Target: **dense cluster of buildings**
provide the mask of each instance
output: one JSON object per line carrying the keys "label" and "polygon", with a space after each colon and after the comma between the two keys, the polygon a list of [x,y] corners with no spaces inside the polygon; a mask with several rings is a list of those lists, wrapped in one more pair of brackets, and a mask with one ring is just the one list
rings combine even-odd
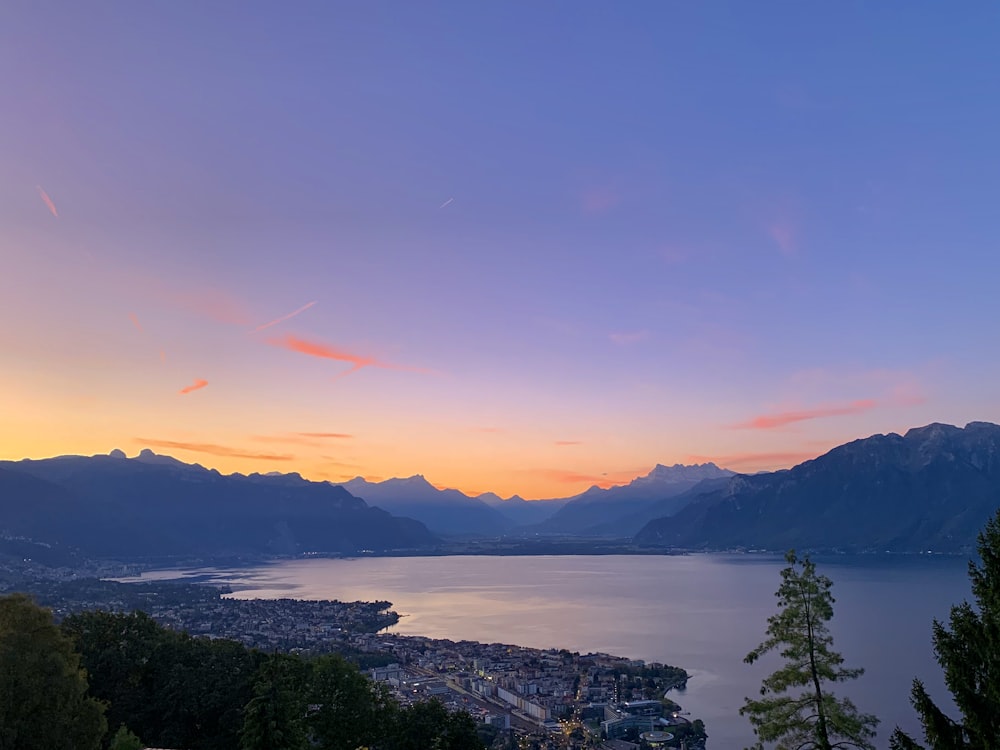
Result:
{"label": "dense cluster of buildings", "polygon": [[[691,726],[665,694],[672,688],[682,686],[688,677],[682,669],[599,653],[581,655],[562,649],[534,649],[516,646],[399,635],[384,630],[399,621],[389,602],[359,602],[233,599],[223,596],[216,587],[168,582],[145,584],[122,584],[111,581],[57,576],[32,582],[31,588],[40,602],[52,608],[57,617],[82,610],[145,611],[162,624],[195,635],[232,639],[260,649],[307,653],[341,652],[370,667],[371,679],[390,685],[402,703],[435,698],[454,710],[465,710],[484,723],[520,734],[553,737],[551,746],[574,730],[589,738],[599,733],[609,748],[660,747],[677,729]],[[16,584],[9,577],[0,590]]]}
{"label": "dense cluster of buildings", "polygon": [[[574,727],[600,729],[600,736],[610,740],[637,739],[633,747],[654,747],[674,740],[670,729],[686,731],[691,725],[665,693],[686,681],[684,670],[601,653],[581,655],[564,650],[541,650],[503,644],[491,644],[388,634],[364,634],[350,637],[351,646],[363,650],[390,651],[399,661],[370,671],[372,679],[390,684],[404,701],[416,694],[422,698],[435,697],[453,707],[469,711],[485,723],[531,731],[540,729],[563,735]],[[656,698],[641,698],[652,693]]]}

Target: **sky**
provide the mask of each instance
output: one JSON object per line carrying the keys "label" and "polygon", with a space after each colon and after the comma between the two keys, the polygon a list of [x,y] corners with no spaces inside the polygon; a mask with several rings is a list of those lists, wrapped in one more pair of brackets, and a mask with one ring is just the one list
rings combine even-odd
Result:
{"label": "sky", "polygon": [[13,2],[0,4],[0,458],[151,450],[228,472],[281,471],[329,481],[422,474],[436,486],[533,498],[562,497],[631,479],[658,464],[715,462],[739,472],[787,468],[846,441],[935,422],[1000,421],[1000,6],[995,3],[605,2]]}

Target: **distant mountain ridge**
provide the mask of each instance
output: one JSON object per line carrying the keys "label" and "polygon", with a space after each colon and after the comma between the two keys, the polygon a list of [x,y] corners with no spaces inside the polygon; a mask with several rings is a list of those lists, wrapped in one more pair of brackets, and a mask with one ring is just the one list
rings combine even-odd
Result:
{"label": "distant mountain ridge", "polygon": [[526,537],[535,540],[560,536],[594,540],[631,538],[639,546],[681,549],[825,549],[849,551],[956,552],[971,549],[979,529],[1000,504],[1000,425],[974,421],[963,428],[935,423],[899,434],[876,435],[848,443],[790,469],[752,475],[735,474],[714,464],[655,466],[648,474],[609,489],[594,487],[572,498],[530,502],[486,493],[474,498],[454,489],[437,489],[421,475],[375,483],[357,478],[341,485],[309,481],[296,474],[224,474],[146,450],[134,459],[117,450],[106,456],[66,456],[42,460],[0,461],[0,555],[44,554],[52,559],[72,559],[79,554],[96,557],[211,557],[285,554],[440,549],[438,534],[483,538]]}
{"label": "distant mountain ridge", "polygon": [[651,521],[635,536],[636,543],[693,549],[755,548],[777,550],[801,548],[905,552],[925,551],[956,552],[973,548],[977,532],[1000,505],[1000,425],[973,421],[964,428],[936,423],[898,434],[876,435],[844,444],[817,458],[786,470],[749,476],[737,475],[720,487],[701,494],[674,516]]}
{"label": "distant mountain ridge", "polygon": [[92,556],[205,556],[318,553],[353,553],[364,549],[377,550],[426,547],[438,541],[422,523],[371,507],[342,488],[305,480],[298,475],[227,475],[144,450],[138,457],[128,460],[120,450],[106,456],[67,456],[49,459],[0,462],[0,533],[78,549]]}
{"label": "distant mountain ridge", "polygon": [[[735,474],[710,462],[698,465],[675,464],[671,467],[658,464],[648,473],[626,484],[605,489],[594,486],[583,493],[567,500],[561,509],[529,531],[536,533],[553,533],[595,536],[633,536],[647,521],[657,517],[674,513],[687,503],[687,492],[703,481],[730,477]],[[678,498],[672,505],[669,501],[673,498]]]}
{"label": "distant mountain ridge", "polygon": [[394,478],[379,482],[369,482],[360,476],[338,485],[370,504],[392,513],[414,518],[422,522],[434,533],[457,535],[500,535],[515,526],[516,522],[478,498],[471,497],[455,489],[439,489],[430,484],[421,474],[405,478]]}

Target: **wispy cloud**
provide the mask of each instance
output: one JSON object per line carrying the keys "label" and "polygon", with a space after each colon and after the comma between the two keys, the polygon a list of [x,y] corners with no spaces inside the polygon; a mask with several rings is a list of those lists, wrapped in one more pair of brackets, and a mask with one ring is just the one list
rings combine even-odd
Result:
{"label": "wispy cloud", "polygon": [[374,367],[386,369],[405,370],[417,372],[426,372],[426,370],[384,362],[373,357],[350,352],[346,350],[320,342],[304,340],[289,334],[283,337],[268,339],[269,344],[310,356],[348,363],[352,365],[349,369],[338,374],[335,378],[341,378],[367,367]]}
{"label": "wispy cloud", "polygon": [[208,381],[203,379],[196,379],[192,384],[181,389],[179,392],[180,395],[185,395],[197,390],[204,388],[208,385]]}
{"label": "wispy cloud", "polygon": [[273,443],[280,443],[304,445],[317,447],[324,444],[324,441],[332,439],[342,440],[347,439],[351,439],[355,436],[344,433],[303,432],[274,435],[251,435],[249,439],[256,442]]}
{"label": "wispy cloud", "polygon": [[476,427],[471,429],[471,431],[484,434],[502,434],[506,431],[504,429],[495,427]]}
{"label": "wispy cloud", "polygon": [[556,446],[572,446],[583,445],[582,441],[574,440],[557,440],[552,443]]}
{"label": "wispy cloud", "polygon": [[235,448],[216,444],[153,439],[141,438],[134,438],[135,443],[152,448],[160,448],[181,450],[220,456],[229,457],[271,461],[291,461],[295,457],[291,455],[284,455],[250,452]]}
{"label": "wispy cloud", "polygon": [[190,288],[180,290],[166,286],[161,280],[147,277],[137,277],[129,280],[132,290],[142,295],[145,300],[151,298],[166,306],[221,323],[240,326],[249,326],[254,322],[243,301],[225,290],[210,287]]}
{"label": "wispy cloud", "polygon": [[439,210],[445,208],[452,203],[455,199],[451,197],[439,206]]}
{"label": "wispy cloud", "polygon": [[129,312],[128,316],[130,320],[139,333],[143,333],[143,329],[137,317],[133,312]]}
{"label": "wispy cloud", "polygon": [[588,214],[594,215],[606,213],[620,203],[621,197],[617,191],[609,187],[596,187],[585,190],[581,198],[581,206],[584,212]]}
{"label": "wispy cloud", "polygon": [[39,195],[54,217],[58,218],[58,213],[55,204],[45,190],[40,185],[36,186]]}
{"label": "wispy cloud", "polygon": [[260,325],[253,329],[255,333],[266,329],[286,321],[297,316],[317,303],[316,301],[311,301],[292,312],[266,323]]}
{"label": "wispy cloud", "polygon": [[641,474],[645,473],[649,469],[642,469],[622,470],[597,474],[556,468],[525,469],[525,473],[557,483],[584,485],[595,485],[605,488],[619,484],[627,483]]}
{"label": "wispy cloud", "polygon": [[322,444],[315,440],[295,435],[252,435],[248,437],[252,442],[285,444],[289,444],[316,447]]}
{"label": "wispy cloud", "polygon": [[789,380],[789,387],[800,391],[829,392],[833,389],[847,387],[857,391],[866,392],[878,391],[880,404],[901,407],[918,405],[927,402],[929,397],[921,376],[914,372],[906,370],[895,370],[882,368],[867,370],[852,370],[817,368],[796,371]]}
{"label": "wispy cloud", "polygon": [[337,457],[323,455],[319,457],[324,460],[327,465],[351,469],[359,469],[364,467],[361,464],[345,462],[340,461]]}
{"label": "wispy cloud", "polygon": [[649,332],[645,330],[639,330],[641,331],[623,332],[610,333],[609,337],[612,342],[621,346],[637,343],[644,340],[649,337]]}
{"label": "wispy cloud", "polygon": [[777,245],[780,251],[787,257],[792,257],[798,254],[799,245],[798,240],[797,231],[794,225],[790,222],[786,220],[780,220],[771,223],[767,229],[768,233],[771,238]]}
{"label": "wispy cloud", "polygon": [[758,429],[763,430],[774,429],[798,422],[815,419],[856,414],[871,410],[877,406],[877,402],[872,399],[863,399],[840,405],[829,405],[808,409],[789,411],[760,415],[749,420],[732,425],[732,429]]}

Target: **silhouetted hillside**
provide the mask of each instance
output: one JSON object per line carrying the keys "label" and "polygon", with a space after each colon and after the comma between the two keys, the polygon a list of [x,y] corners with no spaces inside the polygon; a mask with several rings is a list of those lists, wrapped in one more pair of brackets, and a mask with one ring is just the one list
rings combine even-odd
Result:
{"label": "silhouetted hillside", "polygon": [[703,494],[673,517],[651,521],[635,538],[637,543],[688,548],[724,549],[738,547],[783,550],[791,547],[883,551],[958,551],[974,547],[977,532],[1000,505],[1000,425],[975,421],[963,428],[936,423],[899,434],[877,435],[842,445],[819,457],[788,470],[750,476],[736,476],[720,489]]}
{"label": "silhouetted hillside", "polygon": [[0,463],[0,533],[78,548],[90,556],[207,556],[299,553],[308,551],[335,553],[420,547],[435,542],[433,535],[419,521],[395,517],[325,482],[308,482],[296,474],[273,476],[229,475],[145,451],[138,458],[128,459],[120,455],[85,457],[74,456]]}
{"label": "silhouetted hillside", "polygon": [[498,535],[513,527],[515,522],[477,498],[470,497],[455,489],[439,489],[430,484],[422,475],[407,478],[395,478],[376,483],[369,482],[359,477],[339,485],[355,496],[364,499],[369,505],[376,506],[392,513],[403,515],[419,520],[435,533],[453,535]]}
{"label": "silhouetted hillside", "polygon": [[[672,466],[657,465],[646,475],[635,479],[628,484],[604,489],[594,486],[583,493],[567,500],[559,510],[543,522],[528,529],[531,533],[612,536],[632,536],[650,519],[682,508],[686,497],[673,505],[659,503],[681,496],[704,480],[733,476],[731,471],[719,468],[710,462],[702,465],[687,466],[679,464]],[[657,506],[662,512],[647,516],[644,511]]]}

